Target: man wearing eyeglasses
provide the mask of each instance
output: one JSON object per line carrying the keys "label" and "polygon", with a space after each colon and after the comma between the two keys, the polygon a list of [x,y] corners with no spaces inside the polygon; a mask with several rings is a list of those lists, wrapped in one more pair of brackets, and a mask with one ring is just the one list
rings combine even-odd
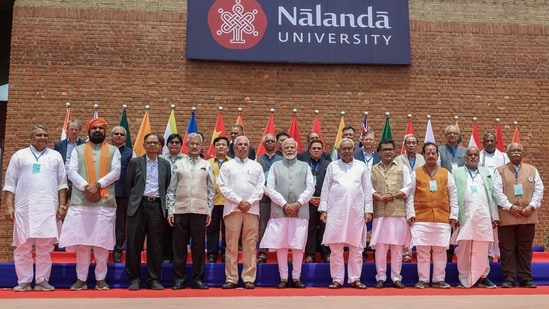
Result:
{"label": "man wearing eyeglasses", "polygon": [[[458,127],[454,125],[450,125],[445,129],[445,134],[447,141],[447,143],[439,148],[439,154],[440,166],[446,169],[452,174],[453,169],[456,169],[465,165],[466,152],[466,148],[458,144],[459,139],[461,135]],[[452,244],[447,251],[447,261],[448,263],[452,262],[454,254],[454,248]]]}
{"label": "man wearing eyeglasses", "polygon": [[[265,177],[265,187],[269,171],[274,162],[282,159],[283,157],[275,152],[277,143],[276,137],[272,134],[266,134],[263,138],[263,143],[265,150],[265,154],[257,158],[256,161],[262,166]],[[271,206],[271,198],[265,193],[259,203],[260,210],[259,223],[259,240],[261,241],[270,218]],[[266,263],[268,256],[269,248],[259,248],[257,263]]]}
{"label": "man wearing eyeglasses", "polygon": [[141,289],[141,253],[145,239],[147,239],[147,288],[155,290],[163,290],[164,288],[161,283],[161,268],[164,236],[166,224],[166,194],[171,178],[171,167],[169,162],[158,156],[158,148],[161,147],[159,135],[149,132],[144,139],[145,155],[132,159],[129,164],[126,176],[126,190],[129,194],[127,238],[126,273],[130,284],[128,289],[133,291]]}
{"label": "man wearing eyeglasses", "polygon": [[510,162],[498,168],[493,176],[494,189],[499,208],[500,223],[498,227],[499,243],[501,258],[501,270],[504,282],[500,285],[504,288],[511,288],[515,286],[515,282],[518,278],[520,287],[529,288],[536,288],[531,272],[532,248],[535,235],[535,227],[538,222],[538,209],[541,205],[541,201],[543,197],[544,186],[537,170],[534,166],[522,162],[523,154],[523,146],[518,143],[510,143],[507,148],[507,152]]}
{"label": "man wearing eyeglasses", "polygon": [[411,177],[408,168],[394,160],[395,144],[393,140],[382,140],[377,149],[382,161],[372,167],[372,178],[374,209],[373,213],[372,234],[370,245],[375,250],[376,280],[375,288],[383,288],[387,279],[387,253],[391,251],[391,267],[390,278],[395,288],[404,289],[401,273],[403,248],[409,246],[411,238],[410,231],[406,219],[406,200],[411,191]]}
{"label": "man wearing eyeglasses", "polygon": [[113,261],[117,263],[121,262],[122,253],[126,239],[126,233],[127,211],[128,199],[125,190],[125,176],[129,162],[135,155],[132,149],[126,146],[127,133],[125,128],[121,126],[114,126],[111,132],[111,144],[116,147],[117,147],[121,155],[121,161],[120,178],[115,183],[115,191],[117,207],[116,212],[116,217],[115,232],[116,242],[113,251]]}

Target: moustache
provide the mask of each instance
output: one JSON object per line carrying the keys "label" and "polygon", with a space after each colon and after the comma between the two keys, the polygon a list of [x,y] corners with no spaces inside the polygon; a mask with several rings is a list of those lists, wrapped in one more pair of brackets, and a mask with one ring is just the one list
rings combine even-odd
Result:
{"label": "moustache", "polygon": [[523,156],[519,153],[516,153],[512,154],[512,157],[519,157]]}

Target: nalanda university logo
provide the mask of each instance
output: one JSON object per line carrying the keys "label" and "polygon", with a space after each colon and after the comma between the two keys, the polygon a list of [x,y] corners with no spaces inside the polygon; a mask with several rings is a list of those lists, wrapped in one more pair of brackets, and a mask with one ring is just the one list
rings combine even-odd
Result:
{"label": "nalanda university logo", "polygon": [[229,49],[248,49],[253,47],[260,42],[265,32],[267,24],[267,18],[260,4],[255,0],[217,0],[210,8],[208,15],[208,23],[212,37],[220,45]]}

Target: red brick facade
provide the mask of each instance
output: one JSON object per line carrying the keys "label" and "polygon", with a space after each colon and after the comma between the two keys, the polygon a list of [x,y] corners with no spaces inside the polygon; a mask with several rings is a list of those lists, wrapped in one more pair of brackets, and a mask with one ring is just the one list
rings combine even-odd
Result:
{"label": "red brick facade", "polygon": [[[549,19],[549,6],[543,1],[494,1],[473,4],[469,1],[410,0],[410,15],[412,66],[327,65],[311,64],[269,64],[187,61],[185,57],[186,17],[186,0],[148,1],[138,4],[133,1],[105,1],[17,0],[14,9],[5,153],[3,167],[4,172],[12,152],[28,145],[28,131],[33,123],[44,123],[50,126],[51,146],[59,136],[65,112],[65,102],[71,102],[72,117],[86,121],[90,117],[93,104],[99,104],[99,114],[112,125],[119,122],[122,105],[126,103],[132,137],[136,136],[145,105],[149,105],[153,131],[164,133],[171,103],[175,104],[178,129],[184,133],[192,106],[196,107],[198,128],[210,139],[217,115],[217,106],[223,106],[226,128],[236,120],[238,107],[242,107],[245,131],[256,148],[268,118],[270,108],[275,108],[275,123],[277,130],[288,130],[293,108],[297,108],[302,139],[311,128],[315,108],[320,111],[323,134],[329,148],[334,141],[341,111],[345,111],[345,122],[359,128],[364,111],[368,111],[371,128],[380,133],[384,122],[384,113],[389,111],[393,136],[398,142],[404,133],[408,113],[414,114],[414,130],[423,140],[427,114],[431,114],[437,142],[443,142],[443,130],[458,114],[465,145],[469,140],[472,117],[477,117],[481,134],[493,130],[496,117],[501,119],[505,145],[511,141],[514,121],[518,121],[528,161],[537,167],[545,183],[549,184],[549,165],[545,163],[544,153],[549,141],[545,136],[549,105]],[[0,220],[0,261],[12,260],[11,236],[12,224]],[[544,200],[535,241],[535,245],[542,245],[549,230],[549,204]],[[141,7],[128,7],[128,2]]]}

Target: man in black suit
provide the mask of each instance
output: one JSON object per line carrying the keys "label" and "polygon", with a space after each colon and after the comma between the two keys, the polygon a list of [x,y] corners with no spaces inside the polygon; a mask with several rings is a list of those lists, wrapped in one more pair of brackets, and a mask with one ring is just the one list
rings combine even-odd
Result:
{"label": "man in black suit", "polygon": [[82,128],[82,123],[78,120],[69,120],[67,124],[66,133],[67,131],[67,138],[54,143],[54,150],[58,151],[61,155],[65,163],[70,160],[70,156],[73,150],[79,145],[80,145],[86,142],[79,138],[80,133]]}
{"label": "man in black suit", "polygon": [[171,178],[171,167],[168,161],[158,156],[158,148],[161,147],[159,136],[153,133],[148,133],[144,139],[145,155],[131,160],[128,166],[126,177],[126,190],[129,194],[127,230],[126,272],[130,283],[129,290],[139,290],[141,282],[140,274],[141,270],[141,261],[140,257],[145,237],[147,240],[147,288],[155,290],[163,290],[160,280],[163,248],[163,236],[166,224],[166,194]]}
{"label": "man in black suit", "polygon": [[325,223],[320,221],[320,213],[318,212],[318,208],[320,201],[320,196],[327,168],[331,161],[323,158],[323,142],[319,139],[314,139],[308,143],[308,156],[298,156],[298,159],[309,164],[313,177],[315,185],[315,190],[313,196],[309,202],[309,217],[308,236],[305,251],[306,256],[305,261],[307,263],[315,262],[315,258],[318,246],[320,247],[321,259],[326,262],[329,262],[330,249],[326,246],[321,246],[322,239],[325,227]]}
{"label": "man in black suit", "polygon": [[[231,141],[229,145],[229,149],[228,154],[229,157],[234,159],[235,157],[235,152],[233,147],[233,143],[237,136],[244,136],[243,127],[240,125],[235,124],[231,129],[230,134]],[[251,161],[256,159],[256,152],[254,148],[250,145],[249,148],[248,157]]]}
{"label": "man in black suit", "polygon": [[[298,160],[306,162],[308,162],[311,156],[310,149],[312,142],[321,140],[320,139],[320,135],[316,132],[310,132],[307,136],[307,150],[306,150],[301,153],[297,155]],[[321,155],[321,158],[327,160],[331,162],[332,161],[331,154],[325,151],[323,151]]]}

